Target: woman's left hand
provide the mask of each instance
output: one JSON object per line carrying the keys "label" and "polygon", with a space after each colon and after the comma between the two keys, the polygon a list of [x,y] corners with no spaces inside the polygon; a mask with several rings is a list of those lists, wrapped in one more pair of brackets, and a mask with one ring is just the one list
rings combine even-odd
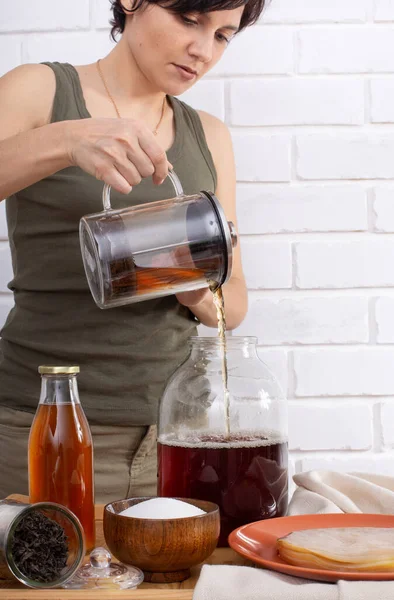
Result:
{"label": "woman's left hand", "polygon": [[181,292],[175,295],[180,304],[190,308],[196,306],[200,304],[212,294],[208,288],[201,288],[203,289],[192,290],[194,291]]}
{"label": "woman's left hand", "polygon": [[[189,248],[185,241],[185,245],[174,249],[170,254],[156,255],[152,261],[152,267],[159,269],[162,267],[172,267],[176,266],[180,269],[191,269],[196,268],[193,261]],[[175,295],[179,303],[189,308],[194,307],[199,305],[212,294],[209,289],[209,287],[206,287],[190,291],[182,292]]]}

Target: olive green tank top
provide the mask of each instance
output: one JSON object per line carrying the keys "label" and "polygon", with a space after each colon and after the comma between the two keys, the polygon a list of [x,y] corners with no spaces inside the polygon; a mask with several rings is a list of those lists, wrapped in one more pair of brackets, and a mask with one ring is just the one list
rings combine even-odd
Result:
{"label": "olive green tank top", "polygon": [[[189,353],[187,339],[196,333],[197,321],[189,309],[180,305],[174,295],[121,307],[102,310],[96,306],[89,290],[82,262],[79,240],[79,221],[82,216],[102,210],[102,183],[78,168],[72,167],[60,171],[22,190],[5,201],[14,275],[9,287],[14,293],[15,304],[1,333],[0,376],[0,405],[31,412],[36,411],[40,390],[39,365],[81,365],[78,383],[82,405],[90,422],[98,424],[150,425],[156,422],[158,402],[168,378]],[[216,173],[199,116],[195,110],[174,97],[169,97],[175,120],[175,139],[167,155],[181,181],[186,194],[193,194],[202,190],[215,191]],[[84,99],[78,74],[72,65],[65,63],[44,63],[53,69],[56,77],[56,91],[51,122],[90,118]],[[111,200],[113,209],[173,197],[174,191],[168,178],[161,186],[155,186],[149,178],[143,180],[128,196],[112,191]]]}

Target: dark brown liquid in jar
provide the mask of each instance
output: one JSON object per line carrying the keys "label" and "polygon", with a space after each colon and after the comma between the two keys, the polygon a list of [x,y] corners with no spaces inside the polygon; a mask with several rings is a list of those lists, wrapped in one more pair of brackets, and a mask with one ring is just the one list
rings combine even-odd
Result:
{"label": "dark brown liquid in jar", "polygon": [[249,435],[225,437],[206,436],[201,438],[200,442],[171,442],[158,444],[158,470],[159,474],[158,489],[159,496],[193,498],[212,501],[219,505],[221,518],[221,529],[219,546],[226,546],[228,536],[232,530],[247,523],[263,519],[284,516],[287,509],[287,441],[273,438],[271,440],[258,433]]}

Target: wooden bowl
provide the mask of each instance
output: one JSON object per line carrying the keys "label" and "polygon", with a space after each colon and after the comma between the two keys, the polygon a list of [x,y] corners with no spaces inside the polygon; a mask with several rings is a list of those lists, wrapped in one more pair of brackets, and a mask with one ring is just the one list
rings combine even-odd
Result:
{"label": "wooden bowl", "polygon": [[220,529],[220,518],[218,506],[212,502],[180,498],[176,499],[187,502],[207,512],[198,516],[173,519],[149,519],[124,516],[119,513],[131,506],[151,498],[145,497],[139,497],[121,500],[107,504],[104,509],[103,527],[106,543],[111,553],[121,562],[135,566],[144,571],[145,581],[160,583],[168,583],[182,581],[190,577],[190,567],[199,564],[209,557],[217,545]]}

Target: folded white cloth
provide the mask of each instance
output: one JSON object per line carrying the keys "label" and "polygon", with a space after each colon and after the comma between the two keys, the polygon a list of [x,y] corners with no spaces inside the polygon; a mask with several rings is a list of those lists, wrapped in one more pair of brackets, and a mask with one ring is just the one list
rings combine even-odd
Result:
{"label": "folded white cloth", "polygon": [[[290,576],[258,568],[222,565],[218,566],[204,565],[193,595],[194,600],[394,600],[394,581],[380,582],[361,581],[351,582],[342,580],[336,583],[322,583]],[[339,473],[331,471],[311,471],[295,475],[293,479],[297,486],[289,506],[288,515],[327,513],[369,513],[394,514],[394,478],[380,475],[357,473]]]}
{"label": "folded white cloth", "polygon": [[331,583],[322,583],[290,576],[257,568],[249,567],[222,565],[218,566],[205,565],[202,570],[193,595],[193,600],[394,600],[394,582],[373,582],[367,581],[348,582],[342,580],[335,584]]}
{"label": "folded white cloth", "polygon": [[323,470],[319,471],[315,470],[294,475],[293,479],[297,486],[290,503],[287,515],[330,513],[367,513],[394,514],[394,478],[381,475],[358,473],[342,473]]}

